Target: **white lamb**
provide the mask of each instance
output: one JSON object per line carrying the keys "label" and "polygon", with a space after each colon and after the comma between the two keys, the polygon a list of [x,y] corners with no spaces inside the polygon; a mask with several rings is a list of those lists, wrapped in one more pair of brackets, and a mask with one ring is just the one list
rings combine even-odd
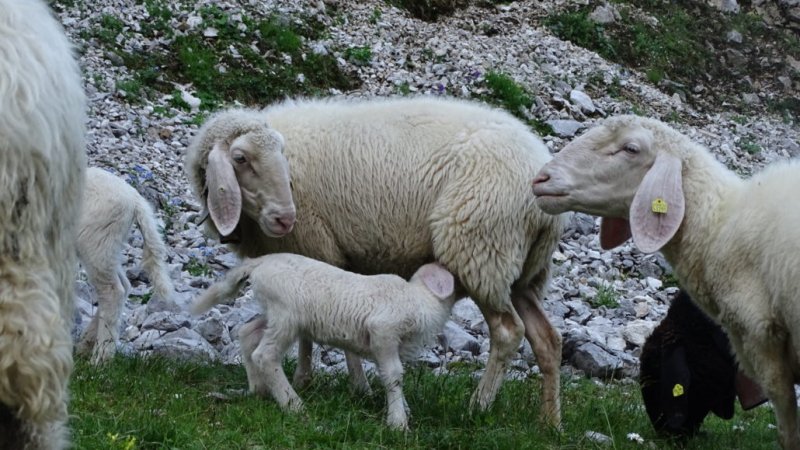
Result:
{"label": "white lamb", "polygon": [[165,300],[171,300],[174,289],[166,269],[166,249],[156,225],[153,210],[145,199],[131,186],[119,177],[99,168],[88,168],[77,243],[79,258],[87,274],[88,280],[96,288],[98,309],[78,346],[79,351],[92,351],[92,362],[96,364],[107,360],[114,355],[119,338],[119,321],[121,309],[130,289],[130,284],[120,262],[122,251],[134,222],[138,225],[144,241],[142,263],[149,275],[154,288],[154,295]]}
{"label": "white lamb", "polygon": [[84,180],[85,154],[85,99],[79,68],[64,32],[43,0],[0,0],[0,449],[56,449],[68,446],[67,420],[68,379],[73,367],[71,331],[74,308],[73,291],[76,258],[75,241]]}
{"label": "white lamb", "polygon": [[567,145],[533,180],[537,202],[546,212],[557,213],[572,210],[603,216],[600,242],[605,249],[617,246],[632,235],[636,246],[643,252],[662,251],[680,280],[697,304],[727,330],[742,369],[764,387],[775,408],[780,442],[785,449],[800,449],[794,384],[800,380],[800,303],[797,299],[800,287],[800,203],[796,200],[800,190],[800,161],[775,164],[748,180],[741,179],[717,161],[709,151],[659,121],[633,116],[622,116],[609,119]]}
{"label": "white lamb", "polygon": [[289,347],[301,336],[314,341],[339,347],[375,361],[387,393],[387,424],[395,428],[407,428],[408,421],[402,387],[402,359],[414,358],[425,343],[442,330],[455,300],[453,276],[438,264],[425,264],[407,281],[396,275],[359,275],[297,254],[279,253],[248,260],[228,273],[223,280],[211,286],[193,305],[193,312],[199,314],[233,296],[249,278],[252,282],[254,297],[262,304],[264,315],[242,328],[240,335],[242,353],[251,391],[264,396],[271,394],[283,408],[293,411],[302,410],[302,401],[288,382],[281,366],[282,359]]}
{"label": "white lamb", "polygon": [[[551,255],[563,230],[561,220],[541,212],[530,194],[529,180],[551,157],[547,148],[524,124],[505,112],[476,103],[436,98],[358,100],[312,100],[280,103],[261,111],[235,109],[215,115],[206,122],[188,149],[185,168],[196,196],[211,213],[210,231],[221,234],[242,257],[281,252],[299,253],[360,274],[394,273],[406,278],[425,262],[438,261],[456,276],[458,294],[474,298],[490,327],[491,348],[486,370],[472,398],[472,407],[487,408],[495,398],[508,364],[524,333],[532,345],[543,376],[542,417],[554,425],[560,424],[559,383],[562,339],[541,309],[549,278]],[[301,345],[295,383],[309,379],[310,344]],[[360,365],[349,356],[347,361],[357,387],[367,385]],[[291,192],[285,167],[288,159],[293,185]]]}

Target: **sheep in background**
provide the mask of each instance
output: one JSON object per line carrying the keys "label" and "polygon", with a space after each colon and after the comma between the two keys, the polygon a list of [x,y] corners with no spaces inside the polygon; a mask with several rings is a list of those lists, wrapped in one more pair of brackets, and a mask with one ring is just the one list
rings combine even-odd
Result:
{"label": "sheep in background", "polygon": [[604,248],[615,247],[632,235],[636,246],[643,252],[662,251],[681,283],[698,306],[726,330],[742,370],[762,387],[775,408],[780,442],[786,449],[800,449],[794,384],[800,379],[800,306],[796,298],[800,285],[800,206],[796,199],[800,189],[800,162],[775,163],[747,181],[743,180],[716,160],[710,152],[660,121],[634,116],[621,116],[609,119],[570,143],[538,174],[533,183],[538,205],[547,212],[556,213],[572,210],[603,216],[600,241]]}
{"label": "sheep in background", "polygon": [[[562,340],[541,307],[549,280],[551,255],[562,233],[562,220],[540,212],[530,194],[529,181],[551,157],[547,148],[525,125],[505,112],[474,103],[436,98],[358,100],[354,101],[328,100],[290,101],[272,106],[263,111],[234,109],[214,115],[202,127],[188,149],[185,168],[196,196],[211,214],[210,232],[221,235],[241,257],[280,252],[298,253],[360,274],[394,273],[406,278],[425,262],[438,261],[456,276],[458,296],[471,296],[480,307],[490,329],[491,348],[486,370],[472,398],[472,407],[485,409],[492,403],[502,383],[507,366],[523,335],[529,339],[542,374],[542,418],[554,425],[560,424],[559,384]],[[301,344],[294,384],[308,379],[310,371],[310,343]],[[348,356],[348,365],[357,386],[368,386],[358,359]],[[293,184],[291,191],[285,166],[290,165]]]}
{"label": "sheep in background", "polygon": [[423,345],[442,330],[455,300],[454,277],[439,264],[425,264],[407,281],[396,275],[359,275],[300,255],[280,253],[249,260],[229,272],[224,279],[211,286],[193,305],[193,313],[199,314],[233,296],[248,279],[252,279],[254,298],[261,302],[265,315],[243,327],[240,333],[241,349],[251,391],[263,396],[271,394],[283,409],[298,411],[302,409],[302,401],[288,382],[281,366],[282,359],[289,347],[301,336],[322,343],[342,348],[375,361],[387,393],[387,422],[390,427],[405,429],[409,426],[402,388],[403,360],[417,356]]}
{"label": "sheep in background", "polygon": [[92,351],[92,363],[97,364],[105,361],[114,355],[119,338],[119,322],[121,309],[130,289],[130,284],[121,263],[121,254],[134,222],[138,225],[144,240],[142,264],[148,273],[154,288],[154,295],[163,299],[171,300],[174,290],[166,268],[166,249],[156,225],[153,210],[145,199],[131,186],[119,177],[99,168],[88,168],[77,242],[79,259],[82,263],[90,283],[94,286],[97,293],[98,308],[78,346],[78,350],[84,352]]}
{"label": "sheep in background", "polygon": [[85,98],[79,69],[63,29],[53,16],[46,2],[39,0],[0,0],[0,155],[0,448],[27,449],[58,449],[68,446],[68,379],[73,367],[71,332],[74,308],[73,290],[76,258],[75,241],[84,180],[85,154]]}
{"label": "sheep in background", "polygon": [[686,292],[681,290],[672,301],[667,314],[646,341],[641,352],[640,384],[642,395],[648,415],[655,429],[666,434],[684,437],[694,435],[710,411],[722,419],[733,418],[735,397],[738,393],[743,409],[751,409],[766,400],[754,384],[738,372],[736,363],[727,338],[723,330],[694,305]]}

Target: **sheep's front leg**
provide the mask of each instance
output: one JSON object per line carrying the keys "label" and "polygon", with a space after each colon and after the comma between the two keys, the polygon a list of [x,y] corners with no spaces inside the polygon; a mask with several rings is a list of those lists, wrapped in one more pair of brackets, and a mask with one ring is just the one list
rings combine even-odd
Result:
{"label": "sheep's front leg", "polygon": [[302,401],[290,384],[281,366],[283,356],[293,341],[293,337],[281,333],[268,327],[264,331],[261,341],[252,354],[252,363],[259,368],[257,372],[264,377],[264,384],[275,400],[284,410],[292,412],[300,412],[303,408]]}
{"label": "sheep's front leg", "polygon": [[516,351],[523,335],[524,327],[521,319],[513,309],[506,312],[500,312],[481,307],[482,311],[490,330],[490,352],[485,372],[471,398],[470,407],[485,410],[492,404],[504,379],[508,364],[511,358]]}
{"label": "sheep's front leg", "polygon": [[408,430],[407,404],[402,389],[403,366],[396,346],[390,349],[383,349],[380,353],[376,354],[376,361],[382,381],[385,387],[387,398],[387,423],[390,428]]}
{"label": "sheep's front leg", "polygon": [[560,409],[560,369],[562,354],[562,340],[560,335],[548,319],[542,307],[539,293],[543,290],[537,286],[513,294],[512,301],[525,326],[525,335],[533,350],[542,375],[542,396],[541,417],[547,423],[555,427],[560,427],[561,418]]}

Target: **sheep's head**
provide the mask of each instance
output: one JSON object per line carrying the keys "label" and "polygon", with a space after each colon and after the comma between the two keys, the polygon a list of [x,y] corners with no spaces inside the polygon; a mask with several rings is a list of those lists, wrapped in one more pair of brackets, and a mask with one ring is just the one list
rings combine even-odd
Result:
{"label": "sheep's head", "polygon": [[571,210],[602,216],[600,239],[603,248],[613,248],[633,236],[635,244],[643,252],[656,252],[672,238],[682,222],[684,210],[681,173],[682,169],[681,159],[659,142],[664,139],[666,126],[654,120],[631,116],[621,116],[608,119],[600,126],[592,129],[563,148],[539,173],[532,182],[537,205],[547,213],[556,214]]}
{"label": "sheep's head", "polygon": [[283,137],[265,123],[263,117],[257,114],[234,111],[216,116],[199,133],[193,152],[207,155],[205,159],[195,154],[194,158],[201,158],[195,182],[204,185],[202,196],[214,225],[222,237],[232,233],[238,225],[242,213],[257,222],[264,233],[271,237],[282,237],[291,231],[295,223],[296,215],[290,184],[289,164],[283,153],[284,143]]}

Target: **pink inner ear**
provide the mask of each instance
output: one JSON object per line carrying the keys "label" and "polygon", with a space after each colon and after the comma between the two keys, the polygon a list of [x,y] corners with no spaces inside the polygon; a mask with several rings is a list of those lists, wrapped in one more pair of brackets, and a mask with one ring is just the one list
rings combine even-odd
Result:
{"label": "pink inner ear", "polygon": [[207,204],[210,216],[221,236],[226,236],[231,234],[238,224],[241,212],[241,191],[233,167],[229,161],[226,152],[221,147],[221,143],[216,143],[208,156],[208,165],[206,171],[206,180],[208,191]]}
{"label": "pink inner ear", "polygon": [[629,221],[623,218],[607,218],[601,218],[600,233],[600,242],[601,248],[608,250],[619,246],[632,236]]}
{"label": "pink inner ear", "polygon": [[428,264],[420,268],[419,273],[424,284],[439,298],[443,299],[452,295],[454,291],[454,276],[442,266],[439,264],[435,263],[433,264]]}
{"label": "pink inner ear", "polygon": [[[653,165],[643,179],[635,195],[630,208],[630,224],[634,241],[639,250],[645,253],[651,253],[657,251],[662,247],[675,235],[681,224],[684,216],[685,202],[682,189],[681,160],[675,156],[660,152]],[[659,202],[660,208],[654,207],[654,202]]]}

